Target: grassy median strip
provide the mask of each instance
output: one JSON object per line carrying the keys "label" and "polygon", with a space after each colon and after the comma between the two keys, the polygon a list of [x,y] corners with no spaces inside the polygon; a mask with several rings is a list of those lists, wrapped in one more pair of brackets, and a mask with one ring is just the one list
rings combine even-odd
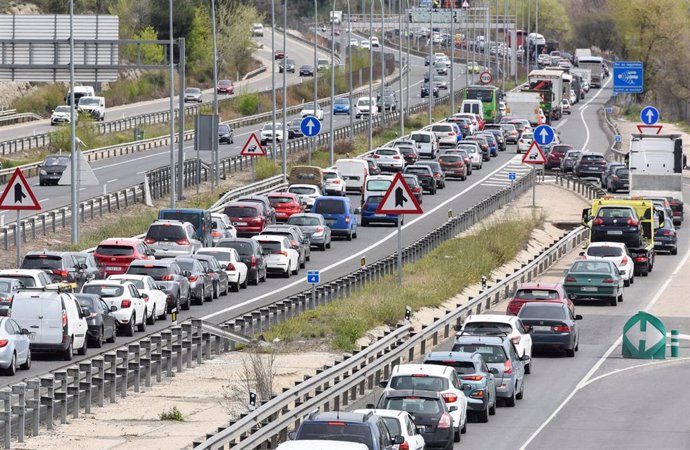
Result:
{"label": "grassy median strip", "polygon": [[313,338],[326,338],[334,350],[354,351],[356,341],[369,330],[384,324],[392,326],[403,318],[406,304],[416,311],[425,307],[437,307],[469,286],[480,281],[482,275],[489,275],[493,270],[514,259],[530,238],[532,232],[542,221],[538,216],[530,218],[497,221],[481,227],[476,233],[445,242],[420,261],[405,266],[402,288],[397,285],[396,276],[386,277],[383,281],[369,284],[366,288],[347,299],[328,304],[277,325],[264,335],[269,342],[278,337],[286,343]]}

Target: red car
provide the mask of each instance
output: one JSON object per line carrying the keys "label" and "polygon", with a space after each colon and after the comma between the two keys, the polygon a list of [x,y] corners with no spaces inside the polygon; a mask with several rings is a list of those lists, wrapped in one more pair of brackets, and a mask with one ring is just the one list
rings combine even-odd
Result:
{"label": "red car", "polygon": [[573,303],[568,297],[562,285],[563,284],[531,283],[522,283],[517,289],[513,297],[510,301],[507,307],[506,314],[511,315],[517,315],[524,304],[530,302],[541,301],[561,303],[566,304],[575,317],[575,308]]}
{"label": "red car", "polygon": [[236,230],[238,237],[250,237],[257,234],[260,234],[267,225],[267,222],[263,214],[261,205],[257,203],[243,202],[234,202],[226,205],[223,212],[229,217]]}
{"label": "red car", "polygon": [[560,168],[562,158],[563,158],[567,151],[573,149],[572,145],[566,144],[558,144],[554,145],[548,153],[547,158],[546,169],[549,170],[557,167]]}
{"label": "red car", "polygon": [[284,59],[285,57],[285,51],[283,50],[276,50],[274,56],[275,60]]}
{"label": "red car", "polygon": [[226,94],[230,95],[234,94],[234,85],[233,81],[229,80],[220,80],[217,85],[216,89],[218,94]]}
{"label": "red car", "polygon": [[142,240],[130,238],[110,238],[102,241],[97,247],[94,254],[97,264],[105,269],[106,276],[126,273],[132,260],[154,260],[153,252]]}
{"label": "red car", "polygon": [[304,207],[298,195],[293,193],[276,192],[267,194],[270,204],[275,209],[276,221],[287,221],[292,215],[304,212]]}

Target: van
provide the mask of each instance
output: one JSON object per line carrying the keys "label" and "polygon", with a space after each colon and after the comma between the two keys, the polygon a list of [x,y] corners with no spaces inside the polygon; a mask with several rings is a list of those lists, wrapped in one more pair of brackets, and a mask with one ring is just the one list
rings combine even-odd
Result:
{"label": "van", "polygon": [[211,213],[207,210],[191,208],[185,208],[181,209],[163,209],[159,211],[158,219],[167,220],[177,220],[183,222],[189,222],[195,228],[196,237],[201,243],[203,247],[209,247],[213,246],[213,242],[211,233],[212,227]]}
{"label": "van", "polygon": [[75,347],[80,355],[85,355],[87,350],[87,333],[88,327],[86,319],[91,313],[82,309],[77,300],[72,294],[52,291],[26,291],[15,294],[12,304],[10,316],[18,323],[21,328],[25,328],[31,332],[30,337],[31,341],[30,346],[32,352],[38,352],[61,353],[64,360],[71,360]]}
{"label": "van", "polygon": [[313,213],[320,214],[324,217],[326,224],[331,230],[333,236],[345,236],[348,241],[357,238],[357,220],[355,215],[360,213],[359,208],[354,209],[348,197],[323,196],[316,199],[311,211]]}
{"label": "van", "polygon": [[438,143],[436,137],[434,133],[430,131],[418,131],[410,134],[410,139],[415,141],[418,152],[420,158],[423,156],[433,159],[435,159],[438,149]]}
{"label": "van", "polygon": [[[95,92],[93,86],[74,86],[74,94],[75,104],[79,106],[79,100],[83,97],[95,97]],[[70,101],[71,95],[69,90],[65,98],[66,105],[70,105]]]}
{"label": "van", "polygon": [[460,112],[464,113],[468,113],[475,114],[481,117],[484,117],[483,109],[483,105],[481,100],[464,100],[461,106]]}
{"label": "van", "polygon": [[346,190],[353,190],[359,192],[363,192],[366,180],[369,174],[368,165],[367,161],[360,159],[338,159],[335,163],[336,168],[341,175],[345,182]]}
{"label": "van", "polygon": [[355,107],[356,118],[360,118],[364,116],[368,116],[371,112],[372,116],[378,115],[378,107],[374,97],[361,97],[357,99]]}
{"label": "van", "polygon": [[321,168],[317,166],[308,166],[293,166],[288,177],[288,182],[290,185],[297,184],[309,184],[318,186],[321,190],[323,178],[323,173]]}
{"label": "van", "polygon": [[83,112],[88,114],[96,120],[100,121],[104,121],[105,115],[105,98],[97,96],[84,96],[79,98],[78,103],[77,102],[79,112]]}

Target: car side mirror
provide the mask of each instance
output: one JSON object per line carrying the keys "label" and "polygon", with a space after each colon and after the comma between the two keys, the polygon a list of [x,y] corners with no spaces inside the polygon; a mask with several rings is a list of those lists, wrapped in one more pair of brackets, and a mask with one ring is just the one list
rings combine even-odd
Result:
{"label": "car side mirror", "polygon": [[24,328],[22,328],[20,332],[21,335],[30,335],[31,333],[28,329]]}
{"label": "car side mirror", "polygon": [[584,256],[585,252],[583,251],[581,252],[579,252],[579,256]]}
{"label": "car side mirror", "polygon": [[393,439],[393,444],[396,445],[404,444],[405,440],[404,436],[400,435],[396,435]]}
{"label": "car side mirror", "polygon": [[450,406],[449,408],[449,412],[454,412],[458,410],[458,407],[456,406]]}
{"label": "car side mirror", "polygon": [[113,305],[110,308],[110,312],[116,312],[118,310],[117,306]]}
{"label": "car side mirror", "polygon": [[150,299],[149,298],[149,295],[146,293],[141,293],[141,297],[146,300]]}
{"label": "car side mirror", "polygon": [[354,212],[354,214],[361,214],[361,208],[359,207],[357,207]]}
{"label": "car side mirror", "polygon": [[149,249],[149,250],[148,254],[151,255],[155,255],[156,251],[155,249]]}
{"label": "car side mirror", "polygon": [[91,314],[90,310],[88,308],[84,307],[81,308],[82,317],[89,317]]}
{"label": "car side mirror", "polygon": [[221,264],[221,269],[225,270],[226,268],[227,270],[227,265],[225,264]]}
{"label": "car side mirror", "polygon": [[576,315],[575,318],[575,320],[581,320],[583,319],[582,315]]}
{"label": "car side mirror", "polygon": [[366,409],[375,409],[375,405],[373,404],[367,404],[366,407]]}
{"label": "car side mirror", "polygon": [[157,285],[158,289],[163,291],[167,288],[166,287],[165,285],[158,285],[158,287]]}
{"label": "car side mirror", "polygon": [[522,361],[528,361],[530,360],[530,356],[526,354],[522,354],[524,355],[519,359]]}
{"label": "car side mirror", "polygon": [[288,435],[288,439],[291,440],[295,440],[296,436],[296,432],[292,431],[294,432],[289,432]]}
{"label": "car side mirror", "polygon": [[499,374],[499,370],[497,368],[493,367],[489,369],[489,372],[494,375],[498,375]]}
{"label": "car side mirror", "polygon": [[388,380],[383,380],[379,382],[379,387],[384,388],[388,385]]}
{"label": "car side mirror", "polygon": [[183,273],[185,277],[190,277],[192,275],[190,271],[184,271],[184,273]]}
{"label": "car side mirror", "polygon": [[79,267],[80,269],[85,270],[89,267],[85,264],[80,264]]}

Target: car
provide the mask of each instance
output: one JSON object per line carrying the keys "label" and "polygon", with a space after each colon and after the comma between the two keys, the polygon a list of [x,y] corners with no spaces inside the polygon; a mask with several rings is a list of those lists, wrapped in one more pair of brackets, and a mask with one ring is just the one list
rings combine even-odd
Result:
{"label": "car", "polygon": [[142,239],[130,238],[108,238],[99,243],[94,252],[94,256],[98,265],[103,268],[106,276],[125,273],[131,262],[135,260],[155,260],[154,253]]}
{"label": "car", "polygon": [[[363,158],[361,159],[366,163],[366,167],[368,171],[368,175],[372,176],[375,175],[381,175],[382,173],[381,169],[379,167],[377,162],[374,158],[369,157]],[[346,179],[347,180],[348,179],[344,177],[344,179]]]}
{"label": "car", "polygon": [[313,77],[314,75],[314,69],[313,65],[305,64],[300,66],[299,71],[299,75],[300,77],[305,76],[309,76]]}
{"label": "car", "polygon": [[385,147],[374,149],[372,156],[377,162],[378,167],[383,171],[396,172],[402,171],[404,167],[404,159],[398,148]]}
{"label": "car", "polygon": [[192,304],[202,305],[204,301],[213,301],[213,283],[211,278],[200,262],[191,255],[174,257],[179,266],[183,271],[189,282]]}
{"label": "car", "polygon": [[323,194],[319,187],[315,185],[307,184],[294,184],[289,186],[287,192],[298,195],[301,200],[305,202],[305,211],[307,212],[311,211],[312,208],[316,199],[317,198],[322,196]]}
{"label": "car", "polygon": [[98,295],[103,299],[110,308],[117,307],[112,312],[119,329],[127,336],[134,336],[135,327],[141,332],[146,331],[146,320],[148,313],[145,298],[149,295],[140,293],[133,284],[127,281],[111,280],[100,280],[87,283],[81,288],[81,293]]}
{"label": "car", "polygon": [[532,132],[523,131],[518,140],[517,149],[517,153],[527,152],[532,144],[534,136]]}
{"label": "car", "polygon": [[556,302],[565,303],[574,313],[575,309],[574,305],[569,298],[562,284],[558,283],[532,283],[528,282],[519,284],[515,291],[506,308],[506,315],[517,315],[524,304],[537,301]]}
{"label": "car", "polygon": [[359,47],[359,41],[355,38],[351,38],[349,42],[349,46],[354,47]]}
{"label": "car", "polygon": [[132,274],[126,275],[111,275],[107,280],[114,280],[122,282],[129,282],[133,284],[141,294],[145,294],[149,297],[144,299],[147,307],[147,323],[152,326],[157,319],[162,320],[166,319],[167,294],[160,287],[152,277],[148,275],[136,275]]}
{"label": "car", "polygon": [[495,369],[494,375],[496,382],[496,390],[497,398],[501,399],[508,406],[513,408],[516,404],[516,400],[522,399],[524,395],[524,383],[525,371],[522,357],[518,356],[517,351],[512,341],[504,336],[495,336],[475,335],[468,333],[457,334],[452,349],[453,352],[480,353],[490,369]]}
{"label": "car", "polygon": [[[608,236],[616,235],[616,241],[624,243],[630,247],[636,248],[642,246],[641,224],[635,208],[627,205],[620,205],[611,204],[601,206],[597,211],[591,225],[591,241],[607,241]],[[635,267],[639,271],[641,267]]]}
{"label": "car", "polygon": [[268,123],[263,126],[260,132],[260,143],[263,147],[269,142],[273,143],[275,137],[276,142],[283,142],[283,124],[280,122],[275,122],[275,130],[272,123]]}
{"label": "car", "polygon": [[684,216],[684,209],[683,202],[675,197],[665,197],[668,201],[672,211],[673,223],[680,226],[682,224]]}
{"label": "car", "polygon": [[606,168],[607,162],[603,154],[590,152],[582,152],[573,167],[573,174],[580,178],[589,178],[591,177],[600,180],[602,175]]}
{"label": "car", "polygon": [[582,319],[582,315],[574,315],[566,305],[558,303],[529,303],[522,308],[518,316],[531,335],[534,349],[539,350],[564,350],[568,357],[574,357],[579,348],[579,330],[577,322]]}
{"label": "car", "polygon": [[476,134],[471,136],[470,136],[463,141],[463,144],[476,143],[480,151],[483,161],[490,161],[491,157],[491,152],[490,148],[489,143],[486,136]]}
{"label": "car", "polygon": [[[420,93],[421,98],[429,97],[430,94],[429,89],[429,84],[427,81],[426,83],[422,84],[421,88]],[[439,97],[440,93],[439,87],[435,85],[432,88],[432,93],[433,97]]]}
{"label": "car", "polygon": [[623,277],[613,261],[607,260],[577,260],[566,270],[563,286],[569,298],[574,301],[584,299],[593,300],[603,300],[608,302],[610,306],[617,306],[618,302],[623,302],[623,297],[624,281]]}
{"label": "car", "polygon": [[202,247],[202,243],[196,238],[196,232],[192,224],[188,222],[183,222],[176,220],[156,220],[149,226],[143,242],[155,251],[154,256],[158,259],[192,254],[197,250]]}
{"label": "car", "polygon": [[24,283],[18,279],[10,278],[0,278],[0,316],[7,316],[9,313],[14,295],[25,287]]}
{"label": "car", "polygon": [[489,153],[492,158],[498,156],[499,146],[498,142],[495,137],[493,133],[487,132],[481,132],[477,133],[475,137],[482,137],[486,140],[489,147]]}
{"label": "car", "polygon": [[359,208],[355,208],[352,204],[349,197],[321,196],[316,199],[312,208],[311,212],[321,214],[324,218],[327,225],[331,230],[332,235],[337,236],[343,236],[349,241],[357,238],[357,225],[356,214],[360,213]]}
{"label": "car", "polygon": [[290,247],[298,252],[299,257],[298,259],[300,268],[304,268],[306,266],[306,262],[310,261],[311,253],[311,244],[309,238],[303,234],[299,227],[287,224],[281,224],[267,226],[263,234],[267,235],[287,237],[289,240]]}
{"label": "car", "polygon": [[327,225],[322,215],[309,213],[300,213],[291,216],[288,220],[287,224],[299,227],[306,238],[308,238],[310,245],[318,248],[323,251],[331,247],[331,229]]}
{"label": "car", "polygon": [[401,226],[404,222],[404,215],[392,214],[380,214],[376,212],[379,205],[383,200],[384,196],[377,194],[366,196],[361,208],[361,226],[365,227],[372,223],[387,223],[397,225],[400,220]]}
{"label": "car", "polygon": [[[62,106],[57,106],[51,115],[51,127],[59,124],[70,124],[72,115],[71,107],[68,105],[60,105]],[[78,123],[78,112],[75,107],[74,115],[75,123]]]}
{"label": "car", "polygon": [[202,92],[200,88],[193,87],[185,88],[184,97],[184,103],[191,102],[203,103]]}
{"label": "car", "polygon": [[[578,98],[573,89],[570,90],[569,100],[571,105],[572,105],[578,102]],[[568,65],[568,68],[570,68],[570,64],[568,63],[564,63]]]}
{"label": "car", "polygon": [[294,59],[290,58],[283,58],[279,64],[279,73],[282,73],[284,69],[287,73],[295,73],[296,69],[296,64]]}
{"label": "car", "polygon": [[468,413],[474,413],[479,422],[485,423],[489,421],[489,416],[495,414],[497,404],[496,385],[494,373],[498,373],[497,369],[489,369],[481,354],[475,353],[437,351],[426,354],[423,360],[423,365],[440,365],[454,368],[468,403]]}
{"label": "car", "polygon": [[99,266],[93,254],[89,252],[66,252],[67,254],[71,254],[79,267],[77,274],[77,282],[81,284],[85,282],[100,279],[106,279],[105,269]]}
{"label": "car", "polygon": [[236,236],[250,236],[261,233],[265,227],[269,223],[264,213],[264,208],[262,204],[236,201],[225,205],[223,211],[231,220],[236,230]]}
{"label": "car", "polygon": [[405,165],[409,165],[414,164],[419,160],[419,156],[417,152],[416,142],[409,140],[397,140],[392,143],[393,147],[398,149],[403,157],[404,163]]}
{"label": "car", "polygon": [[320,72],[329,68],[330,68],[331,64],[329,59],[325,58],[318,58],[317,61],[317,71]]}
{"label": "car", "polygon": [[579,158],[582,153],[582,150],[568,150],[562,158],[561,161],[561,168],[560,166],[561,173],[573,172],[574,165]]}
{"label": "car", "polygon": [[655,229],[654,242],[654,250],[657,252],[668,252],[672,255],[676,255],[678,251],[677,242],[677,233],[673,221],[672,216],[667,213],[664,209],[655,205],[655,212],[661,216],[664,220],[660,220],[659,227]]}
{"label": "car", "polygon": [[443,90],[447,90],[449,89],[448,85],[448,81],[444,78],[439,76],[432,76],[431,80],[434,87],[438,87],[438,89]]}
{"label": "car", "polygon": [[609,176],[614,173],[615,169],[620,168],[627,167],[627,165],[623,163],[615,162],[608,162],[606,167],[604,171],[601,175],[600,184],[602,188],[606,188]]}
{"label": "car", "polygon": [[557,144],[552,146],[548,153],[545,155],[547,161],[545,165],[546,170],[560,169],[562,160],[565,155],[568,151],[572,149],[572,145],[566,144]]}
{"label": "car", "polygon": [[418,431],[424,439],[425,449],[453,450],[453,441],[459,442],[460,434],[454,432],[454,422],[451,414],[457,414],[457,406],[449,406],[439,392],[419,389],[388,390],[383,393],[375,407],[381,409],[406,411],[413,416]]}
{"label": "car", "polygon": [[434,175],[433,171],[430,167],[423,165],[416,164],[405,167],[403,174],[409,174],[414,175],[418,178],[419,182],[424,190],[428,191],[431,195],[435,195],[438,189]]}
{"label": "car", "polygon": [[402,450],[425,450],[425,443],[424,439],[417,429],[413,416],[406,411],[383,409],[358,409],[353,411],[354,413],[367,414],[371,413],[381,418],[392,436],[402,436],[405,440],[397,447]]}
{"label": "car", "polygon": [[214,256],[201,254],[197,253],[191,258],[198,260],[211,279],[212,285],[213,298],[217,300],[221,295],[226,296],[229,292],[229,278],[225,270]]}
{"label": "car", "polygon": [[478,74],[481,72],[481,68],[479,64],[475,61],[471,61],[467,63],[467,72],[471,74]]}
{"label": "car", "polygon": [[190,309],[191,301],[191,293],[186,275],[175,260],[170,258],[154,261],[136,260],[131,263],[127,270],[126,275],[147,275],[154,279],[158,286],[166,295],[167,312],[186,310]]}
{"label": "car", "polygon": [[571,104],[569,99],[565,98],[563,99],[562,99],[559,105],[561,115],[563,115],[567,113],[569,116],[571,113]]}
{"label": "car", "polygon": [[437,60],[434,64],[433,67],[434,72],[438,75],[445,76],[447,76],[449,72],[448,67],[444,61]]}
{"label": "car", "polygon": [[232,127],[226,124],[219,124],[218,129],[218,138],[220,144],[234,144],[234,131]]}
{"label": "car", "polygon": [[370,38],[371,46],[371,47],[375,48],[380,46],[379,40],[378,37],[374,36]]}
{"label": "car", "polygon": [[626,287],[634,283],[634,263],[633,258],[630,254],[625,244],[618,242],[591,242],[588,246],[586,250],[580,253],[580,259],[585,260],[608,260],[613,262],[621,273]]}
{"label": "car", "polygon": [[215,246],[219,240],[223,238],[233,238],[237,236],[237,231],[233,225],[226,225],[225,221],[221,219],[216,217],[212,217],[211,222],[211,232],[212,242]]}
{"label": "car", "polygon": [[298,275],[300,266],[299,261],[299,254],[297,250],[293,249],[288,238],[283,236],[260,234],[251,238],[260,244],[263,254],[266,260],[266,268],[268,273],[275,273],[280,274],[287,279],[292,275]]}
{"label": "car", "polygon": [[264,35],[264,28],[262,24],[260,23],[254,23],[252,26],[252,36],[259,37],[263,37]]}
{"label": "car", "polygon": [[462,143],[458,144],[457,149],[465,152],[469,157],[470,163],[472,169],[482,169],[483,165],[483,155],[479,143],[475,141],[463,141]]}
{"label": "car", "polygon": [[439,148],[438,142],[434,133],[430,131],[415,131],[415,132],[410,133],[409,139],[415,142],[417,148],[417,152],[420,158],[423,156],[431,159],[435,159]]}
{"label": "car", "polygon": [[467,179],[468,173],[468,165],[464,157],[462,155],[452,154],[443,154],[438,157],[438,161],[445,177],[452,178],[459,178],[463,181]]}
{"label": "car", "polygon": [[71,158],[67,155],[50,155],[45,158],[43,162],[39,167],[39,185],[43,186],[51,184],[54,185],[58,185],[59,181],[62,177],[66,169],[70,164]]}
{"label": "car", "polygon": [[345,114],[350,115],[351,111],[350,103],[349,98],[335,98],[333,106],[333,115],[341,114]]}
{"label": "car", "polygon": [[292,139],[299,138],[303,137],[303,134],[301,130],[301,125],[302,117],[290,120],[287,124],[286,129],[288,133],[288,139]]}
{"label": "car", "polygon": [[300,114],[302,118],[310,116],[316,117],[320,121],[322,121],[324,117],[324,112],[320,105],[316,104],[316,110],[313,108],[315,107],[313,102],[304,103]]}
{"label": "car", "polygon": [[323,189],[326,195],[346,195],[346,189],[345,180],[341,176],[337,169],[325,169],[322,171],[323,177]]}
{"label": "car", "polygon": [[235,89],[233,81],[229,80],[219,80],[216,89],[217,94],[225,94],[230,95],[234,94],[234,89]]}
{"label": "car", "polygon": [[224,270],[226,275],[229,288],[236,292],[243,288],[247,288],[247,266],[241,260],[240,256],[234,248],[215,247],[211,248],[202,248],[193,256],[197,257],[204,256],[215,258],[219,265],[220,269]]}
{"label": "car", "polygon": [[519,357],[523,359],[526,374],[530,374],[532,369],[532,341],[530,336],[519,319],[515,315],[499,314],[490,314],[472,314],[466,318],[460,331],[472,334],[497,335],[505,334],[513,343],[517,352]]}
{"label": "car", "polygon": [[395,111],[398,109],[398,105],[397,94],[395,90],[388,88],[384,88],[382,94],[380,93],[377,94],[377,104],[379,111]]}
{"label": "car", "polygon": [[89,294],[79,293],[74,295],[83,309],[87,309],[90,313],[86,318],[88,328],[87,335],[89,343],[96,348],[101,348],[105,342],[115,343],[117,332],[117,322],[113,314],[117,307],[107,305],[105,301],[98,295],[94,294]]}
{"label": "car", "polygon": [[41,251],[31,251],[27,252],[19,268],[22,269],[40,269],[47,273],[53,283],[62,283],[74,289],[82,285],[85,279],[82,265],[77,262],[72,253],[68,252],[50,251],[43,250]]}
{"label": "car", "polygon": [[426,128],[425,127],[425,131],[429,131],[433,132],[436,138],[439,147],[452,147],[454,148],[457,144],[458,133],[456,131],[454,124],[448,123],[438,123]]}
{"label": "car", "polygon": [[28,328],[22,327],[14,320],[8,317],[0,317],[0,369],[4,375],[14,376],[18,368],[25,370],[30,369],[32,360],[31,351],[31,340],[30,338],[31,332]]}
{"label": "car", "polygon": [[423,203],[423,188],[417,176],[413,174],[403,174],[403,178],[406,183],[410,189],[415,198],[420,205]]}
{"label": "car", "polygon": [[374,97],[359,97],[355,104],[355,117],[358,119],[365,116],[369,117],[371,115],[372,116],[378,115],[379,111],[377,104]]}
{"label": "car", "polygon": [[444,189],[446,186],[446,177],[444,172],[439,162],[435,161],[420,161],[415,165],[420,166],[418,165],[428,166],[431,170],[433,174],[436,181],[437,187],[440,189]]}
{"label": "car", "polygon": [[[266,259],[263,253],[261,246],[256,240],[249,238],[237,238],[233,239],[222,239],[214,249],[221,249],[225,248],[234,249],[239,256],[239,260],[247,267],[247,280],[248,284],[258,285],[260,282],[266,282],[267,270]],[[232,275],[228,277],[232,280]]]}
{"label": "car", "polygon": [[323,412],[316,410],[303,419],[297,430],[292,437],[294,443],[306,440],[318,440],[336,438],[340,442],[352,442],[365,445],[368,450],[397,450],[399,445],[403,443],[404,437],[392,436],[382,417],[369,413],[364,414],[360,413],[341,411]]}
{"label": "car", "polygon": [[276,220],[283,222],[288,220],[291,215],[303,212],[304,210],[304,206],[299,196],[293,193],[279,192],[275,192],[267,194],[272,206],[276,212]]}
{"label": "car", "polygon": [[449,409],[453,424],[453,441],[460,442],[460,435],[465,433],[467,422],[467,412],[468,402],[460,384],[456,370],[451,367],[421,364],[400,364],[393,367],[389,380],[380,381],[380,386],[384,388],[378,403],[379,407],[387,407],[381,404],[389,391],[430,391],[437,392]]}
{"label": "car", "polygon": [[362,39],[361,42],[360,46],[362,49],[369,50],[371,49],[371,45],[370,40],[366,39]]}
{"label": "car", "polygon": [[285,50],[275,50],[274,54],[274,58],[275,60],[284,59],[286,56]]}

